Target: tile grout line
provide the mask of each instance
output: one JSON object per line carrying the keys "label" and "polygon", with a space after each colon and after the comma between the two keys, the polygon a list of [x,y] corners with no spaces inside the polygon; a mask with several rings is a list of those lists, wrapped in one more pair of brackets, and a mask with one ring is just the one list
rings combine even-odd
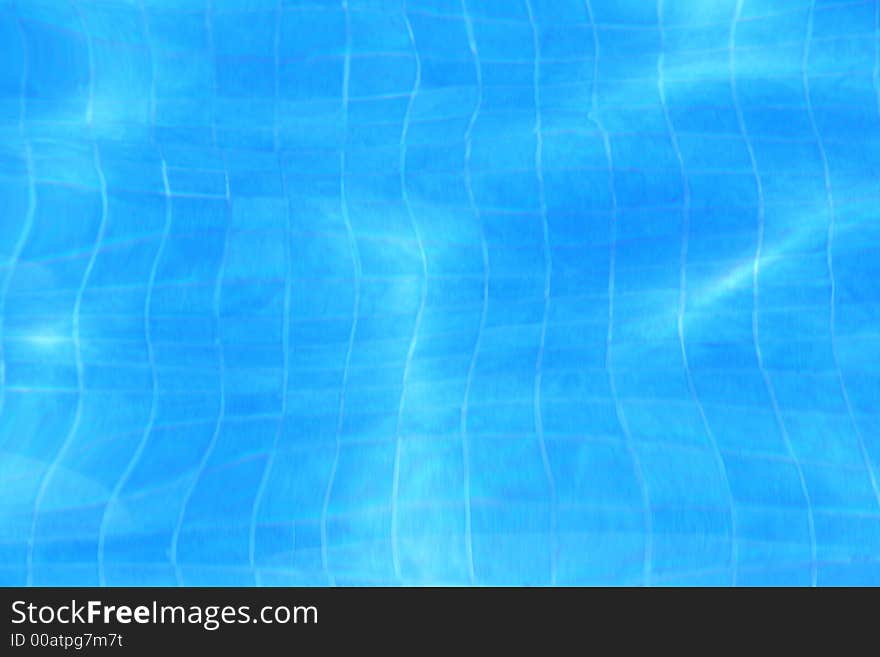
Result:
{"label": "tile grout line", "polygon": [[748,153],[758,194],[757,238],[752,268],[752,339],[757,364],[766,391],[770,400],[776,424],[780,432],[786,450],[796,470],[801,494],[806,505],[811,557],[811,583],[815,586],[817,552],[814,516],[808,488],[801,465],[797,458],[777,400],[777,396],[768,371],[764,364],[760,335],[760,295],[759,290],[760,266],[764,249],[765,227],[765,213],[766,209],[763,182],[757,166],[757,161],[751,137],[747,129],[742,107],[739,101],[736,71],[736,33],[745,0],[737,0],[729,37],[729,66],[731,90],[740,133],[744,139]]}
{"label": "tile grout line", "polygon": [[163,154],[161,161],[165,203],[165,213],[163,231],[151,266],[144,303],[143,324],[149,366],[151,373],[151,399],[149,416],[140,440],[126,467],[109,496],[100,524],[98,542],[98,560],[99,582],[101,586],[107,586],[105,552],[108,527],[112,514],[118,504],[122,491],[140,460],[152,434],[158,413],[159,396],[158,370],[156,363],[151,324],[151,311],[154,289],[159,267],[170,235],[172,220],[172,212],[170,188],[167,172],[167,165]]}
{"label": "tile grout line", "polygon": [[28,586],[33,585],[33,577],[34,555],[40,510],[50,485],[57,472],[61,462],[67,454],[79,431],[82,419],[85,390],[85,370],[82,352],[80,324],[82,302],[106,234],[108,221],[108,200],[106,179],[102,168],[99,148],[96,141],[93,145],[93,156],[95,169],[100,183],[101,207],[101,217],[94,243],[75,298],[72,323],[72,339],[74,351],[77,386],[77,399],[74,417],[66,435],[55,457],[44,474],[35,498],[28,544],[27,560]]}
{"label": "tile grout line", "polygon": [[27,53],[27,41],[20,17],[16,19],[16,25],[20,38],[23,52],[20,85],[20,105],[19,130],[22,141],[25,167],[27,175],[27,205],[26,214],[17,240],[12,253],[11,259],[0,290],[0,417],[5,409],[7,390],[7,368],[5,344],[6,340],[6,311],[8,298],[15,272],[21,260],[25,247],[33,229],[37,205],[35,176],[32,147],[27,137],[25,128],[26,112],[26,91],[28,82],[29,64]]}
{"label": "tile grout line", "polygon": [[680,257],[680,293],[677,314],[677,331],[680,350],[689,394],[699,413],[702,425],[711,444],[714,457],[717,462],[726,493],[730,518],[730,540],[731,584],[735,586],[737,581],[738,555],[737,518],[735,505],[726,465],[714,432],[708,419],[703,403],[698,394],[687,352],[684,327],[684,319],[686,311],[687,267],[692,202],[689,179],[675,126],[670,113],[666,97],[665,70],[665,58],[666,30],[664,26],[664,0],[658,0],[657,10],[660,35],[661,51],[657,61],[658,87],[664,118],[679,168],[683,187],[682,234]]}
{"label": "tile grout line", "polygon": [[477,97],[464,135],[465,149],[464,158],[465,168],[464,173],[466,190],[471,211],[479,227],[482,262],[482,300],[479,325],[468,368],[460,414],[460,430],[462,446],[463,481],[463,492],[465,512],[465,552],[467,560],[468,576],[470,584],[476,584],[476,578],[473,548],[471,484],[469,437],[467,432],[469,400],[487,319],[488,307],[489,280],[490,274],[488,248],[482,218],[473,189],[471,159],[473,136],[473,130],[482,109],[483,91],[482,68],[472,23],[466,0],[460,0],[469,48],[474,64],[477,86]]}
{"label": "tile grout line", "polygon": [[27,542],[26,566],[27,570],[27,586],[33,586],[34,574],[34,560],[40,511],[50,484],[57,472],[61,461],[66,455],[79,430],[82,418],[82,412],[85,392],[84,387],[84,368],[80,336],[80,311],[84,295],[106,231],[108,203],[106,181],[101,166],[99,150],[93,132],[93,121],[95,65],[92,39],[81,11],[75,6],[74,11],[86,35],[89,81],[85,120],[93,141],[92,147],[93,163],[99,180],[101,200],[101,218],[95,240],[90,249],[90,256],[76,292],[72,314],[71,340],[73,344],[77,387],[74,416],[61,445],[41,477],[34,501],[30,531]]}
{"label": "tile grout line", "polygon": [[534,61],[532,74],[535,111],[534,133],[536,142],[534,162],[538,188],[542,234],[542,243],[545,274],[543,284],[543,307],[538,352],[536,356],[533,401],[533,412],[535,429],[542,461],[542,466],[550,494],[550,584],[555,587],[558,577],[558,564],[560,545],[558,524],[558,493],[554,474],[550,461],[544,432],[541,397],[543,360],[544,360],[550,306],[553,263],[550,245],[546,191],[543,170],[543,143],[541,109],[542,100],[540,90],[540,62],[541,54],[539,33],[535,18],[531,0],[525,0],[531,29]]}
{"label": "tile grout line", "polygon": [[622,404],[619,397],[613,370],[613,335],[617,226],[619,216],[618,201],[615,184],[613,153],[609,135],[598,116],[598,79],[600,52],[598,32],[590,0],[585,0],[587,10],[591,25],[594,44],[594,62],[590,110],[587,119],[595,124],[600,133],[608,167],[609,187],[611,199],[611,214],[609,247],[608,308],[608,323],[605,344],[605,366],[616,415],[639,486],[643,507],[642,512],[645,531],[645,539],[642,579],[644,586],[650,586],[652,582],[653,566],[653,515],[649,490],[640,457],[636,448]]}
{"label": "tile grout line", "polygon": [[345,411],[345,395],[350,373],[350,366],[358,324],[360,305],[362,270],[359,249],[350,216],[345,182],[346,150],[348,135],[349,109],[349,95],[352,52],[351,17],[347,0],[342,0],[341,5],[345,15],[345,41],[346,45],[343,66],[342,96],[343,114],[342,144],[340,150],[340,179],[339,183],[340,203],[340,210],[348,238],[354,274],[354,294],[351,325],[346,352],[337,417],[335,437],[335,449],[323,502],[321,516],[321,552],[322,568],[332,586],[337,582],[329,564],[328,525],[331,498],[341,453],[341,437]]}
{"label": "tile grout line", "polygon": [[841,366],[837,347],[836,330],[837,286],[833,261],[833,253],[837,214],[834,197],[830,166],[824,142],[818,126],[812,101],[808,70],[816,7],[816,0],[811,0],[802,64],[802,82],[807,112],[814,140],[818,148],[822,165],[825,195],[829,217],[826,241],[826,267],[828,272],[830,285],[829,304],[829,334],[832,357],[842,398],[847,415],[852,427],[878,509],[880,509],[880,486],[859,424],[855,416]]}
{"label": "tile grout line", "polygon": [[[290,377],[290,330],[292,299],[293,263],[291,208],[287,178],[283,168],[278,141],[278,117],[276,113],[275,140],[275,154],[283,191],[285,219],[284,224],[284,255],[285,269],[284,284],[282,346],[283,369],[282,374],[281,411],[277,427],[252,508],[248,546],[248,561],[257,586],[262,585],[261,573],[256,565],[257,531],[259,511],[265,497],[272,474],[280,440],[284,430],[288,407],[288,389]],[[278,66],[278,56],[280,37],[280,28],[283,6],[279,0],[276,16],[275,47],[276,61],[276,111],[277,109],[279,79]],[[297,534],[294,528],[294,552]]]}
{"label": "tile grout line", "polygon": [[403,580],[400,558],[399,535],[399,493],[402,440],[401,430],[406,398],[406,388],[417,344],[418,337],[426,306],[428,279],[427,259],[420,230],[410,202],[406,179],[407,169],[407,140],[414,103],[421,87],[422,65],[417,44],[411,23],[406,13],[406,1],[404,0],[403,9],[403,19],[415,59],[416,67],[413,85],[408,102],[402,126],[399,143],[400,156],[399,161],[399,171],[401,196],[419,250],[422,283],[420,291],[419,305],[414,324],[412,336],[408,347],[402,376],[401,391],[397,412],[395,435],[395,450],[392,485],[391,512],[391,541],[392,563],[395,575],[398,581]]}
{"label": "tile grout line", "polygon": [[219,370],[219,396],[217,413],[211,437],[198,463],[184,494],[170,541],[170,559],[178,586],[184,586],[183,574],[179,561],[179,544],[187,510],[219,440],[226,417],[226,400],[227,370],[223,339],[222,322],[220,307],[224,279],[229,256],[230,244],[233,238],[233,229],[231,225],[232,209],[228,173],[226,173],[226,206],[227,228],[224,236],[222,253],[214,284],[212,299],[213,322],[215,333],[212,346],[216,351]]}

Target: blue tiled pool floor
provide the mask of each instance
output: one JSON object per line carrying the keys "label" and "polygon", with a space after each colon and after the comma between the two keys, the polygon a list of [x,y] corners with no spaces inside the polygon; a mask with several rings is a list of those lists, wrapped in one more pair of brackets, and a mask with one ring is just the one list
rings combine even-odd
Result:
{"label": "blue tiled pool floor", "polygon": [[824,585],[880,583],[880,1],[872,0],[0,0],[0,585],[328,585],[413,584]]}

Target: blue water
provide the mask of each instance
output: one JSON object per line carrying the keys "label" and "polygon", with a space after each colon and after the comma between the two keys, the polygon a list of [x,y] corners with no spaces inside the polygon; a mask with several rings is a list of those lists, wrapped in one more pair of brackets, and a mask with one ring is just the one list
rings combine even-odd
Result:
{"label": "blue water", "polygon": [[827,0],[0,0],[0,585],[288,585],[441,584],[880,585],[880,1]]}

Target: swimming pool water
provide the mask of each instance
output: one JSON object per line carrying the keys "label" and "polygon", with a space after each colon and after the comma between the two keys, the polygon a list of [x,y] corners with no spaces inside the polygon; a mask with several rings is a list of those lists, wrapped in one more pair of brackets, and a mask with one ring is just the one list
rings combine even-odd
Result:
{"label": "swimming pool water", "polygon": [[0,584],[298,585],[425,584],[880,584],[880,2],[839,0],[0,0]]}

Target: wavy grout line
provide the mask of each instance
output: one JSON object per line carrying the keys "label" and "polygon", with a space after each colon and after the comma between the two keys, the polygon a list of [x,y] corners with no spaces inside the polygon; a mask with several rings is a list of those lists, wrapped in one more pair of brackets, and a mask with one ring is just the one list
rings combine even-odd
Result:
{"label": "wavy grout line", "polygon": [[833,251],[837,212],[835,203],[829,162],[823,139],[818,128],[811,96],[808,69],[816,5],[815,0],[811,0],[802,64],[802,82],[807,112],[813,136],[818,147],[822,165],[826,199],[829,215],[826,244],[826,265],[829,277],[830,288],[829,303],[829,332],[832,358],[845,408],[849,421],[852,425],[859,449],[871,486],[878,509],[880,509],[880,486],[859,424],[855,416],[841,366],[837,347],[836,328],[837,286],[833,262]]}
{"label": "wavy grout line", "polygon": [[151,399],[149,416],[140,440],[131,458],[108,499],[99,529],[98,548],[98,559],[99,581],[101,586],[107,586],[105,555],[106,537],[112,511],[118,503],[123,489],[140,460],[152,433],[157,418],[159,393],[158,374],[155,358],[155,350],[152,338],[151,317],[152,297],[159,266],[170,234],[172,218],[171,195],[167,172],[167,165],[163,155],[161,160],[165,202],[165,218],[162,235],[151,268],[145,298],[143,320],[149,367],[151,372]]}
{"label": "wavy grout line", "polygon": [[666,95],[665,68],[666,31],[664,27],[663,0],[658,0],[657,11],[660,36],[660,52],[657,63],[658,87],[664,118],[679,168],[683,189],[682,230],[682,241],[680,255],[680,291],[677,318],[677,331],[680,350],[689,394],[699,413],[702,425],[711,444],[714,457],[718,465],[728,501],[731,526],[731,537],[730,557],[732,570],[731,581],[732,585],[736,585],[738,564],[738,549],[736,509],[726,465],[714,432],[708,420],[704,406],[697,391],[687,352],[684,330],[684,318],[686,309],[687,267],[692,202],[689,179],[675,126],[669,111]]}
{"label": "wavy grout line", "polygon": [[[170,559],[178,585],[183,587],[184,583],[178,557],[179,542],[187,510],[192,497],[202,478],[219,439],[226,416],[226,384],[227,380],[226,363],[222,332],[222,323],[220,311],[223,283],[228,260],[232,229],[227,225],[221,258],[214,285],[212,304],[214,326],[216,332],[213,346],[216,350],[219,369],[219,401],[217,414],[211,438],[186,489],[171,538],[170,547]],[[227,173],[226,178],[226,199],[227,221],[231,216],[231,198]]]}
{"label": "wavy grout line", "polygon": [[483,272],[483,291],[481,312],[477,335],[468,369],[460,415],[460,431],[462,439],[463,491],[465,511],[465,551],[467,560],[469,582],[474,585],[476,578],[473,551],[472,524],[472,503],[470,485],[470,453],[467,426],[468,405],[488,313],[490,267],[487,242],[481,216],[472,185],[471,157],[473,138],[473,130],[482,108],[483,92],[482,67],[474,34],[472,21],[467,6],[467,0],[461,0],[461,4],[470,51],[473,58],[477,83],[477,98],[464,136],[465,146],[465,184],[471,210],[479,225]]}
{"label": "wavy grout line", "polygon": [[84,381],[85,375],[80,332],[80,321],[83,298],[103,243],[108,221],[108,200],[106,179],[102,168],[99,149],[97,143],[93,143],[93,152],[94,164],[100,185],[101,205],[101,217],[96,237],[76,295],[72,316],[72,339],[74,350],[77,387],[77,398],[75,414],[67,433],[58,451],[43,476],[35,498],[27,552],[27,586],[33,586],[33,562],[40,509],[50,485],[56,474],[61,462],[67,454],[79,431],[82,419],[83,403],[85,394]]}
{"label": "wavy grout line", "polygon": [[[824,163],[826,188],[830,208],[830,222],[828,227],[828,238],[826,243],[826,260],[831,284],[830,317],[831,346],[842,394],[848,413],[857,436],[859,437],[865,464],[873,484],[875,495],[880,505],[880,492],[878,492],[877,484],[871,465],[871,461],[864,446],[863,436],[856,420],[856,416],[845,385],[844,375],[839,363],[835,332],[836,280],[835,283],[833,253],[834,234],[835,234],[835,206],[831,187],[830,166],[825,152],[825,141],[821,134],[815,120],[810,97],[807,67],[808,54],[810,50],[810,43],[817,40],[812,38],[812,21],[816,6],[814,1],[810,9],[810,22],[808,27],[808,37],[805,42],[804,61],[801,72],[803,76],[804,92],[808,105],[815,138],[820,149]],[[758,243],[753,265],[753,312],[752,312],[752,332],[757,361],[774,409],[774,412],[791,454],[791,459],[799,471],[805,496],[808,493],[800,462],[795,454],[784,426],[781,411],[771,382],[771,374],[765,369],[761,352],[761,340],[759,339],[758,320],[759,320],[758,299],[759,299],[759,271],[763,263],[767,262],[767,257],[764,255],[764,196],[757,163],[751,143],[747,143],[751,159],[752,171],[759,187],[761,209],[759,214]],[[469,463],[467,458],[467,405],[487,315],[488,304],[489,262],[488,261],[488,248],[485,241],[485,234],[482,234],[484,291],[480,328],[470,363],[465,398],[462,405],[461,426],[462,427],[462,439],[466,478],[465,497],[466,497],[467,516],[467,553],[470,561],[470,573],[472,582],[474,580],[473,548],[470,525]],[[616,300],[614,298],[614,266],[616,261],[615,249],[616,249],[617,199],[614,193],[615,177],[614,159],[611,137],[594,116],[591,118],[599,128],[603,141],[611,181],[613,201],[616,211],[614,212],[614,232],[611,240],[611,271],[609,272],[609,326],[606,340],[608,374],[611,380],[611,386],[616,405],[618,405],[618,418],[625,434],[629,434],[628,424],[624,413],[624,404],[619,404],[611,365],[613,306]],[[545,229],[545,306],[542,320],[541,341],[535,374],[535,396],[534,395],[535,427],[542,445],[542,457],[545,459],[545,472],[549,466],[549,459],[546,458],[546,446],[544,444],[542,416],[540,414],[541,363],[543,359],[544,344],[547,330],[550,277],[552,272],[552,255],[549,249],[546,206],[543,211],[544,230]],[[686,289],[687,285],[686,260],[687,260],[688,240],[686,229],[682,241],[680,287],[680,296],[679,295],[678,336],[690,392],[700,411],[704,425],[711,441],[717,445],[704,411],[702,401],[700,399],[688,363],[683,324],[684,320]],[[343,145],[340,156],[342,171],[340,173],[340,191],[343,205],[346,207],[345,218],[347,232],[352,249],[352,257],[358,272],[355,280],[356,295],[355,296],[355,311],[352,317],[352,326],[344,373],[343,373],[343,391],[341,397],[344,397],[344,389],[348,381],[349,364],[353,350],[359,313],[358,314],[361,282],[358,246],[347,212],[347,201],[345,197],[345,146]],[[417,323],[411,339],[404,373],[404,381],[398,408],[398,426],[396,432],[395,481],[393,497],[392,497],[392,545],[395,553],[395,570],[399,574],[399,562],[396,553],[396,529],[395,529],[397,486],[399,477],[399,459],[401,446],[401,419],[405,400],[407,375],[411,358],[413,357],[421,314],[426,298],[426,288],[422,289],[422,307],[417,318]],[[344,419],[343,401],[340,399],[339,416],[337,421],[336,452],[331,479],[325,492],[325,504],[322,517],[322,559],[325,569],[330,574],[327,566],[326,520],[327,521],[328,507],[341,448],[341,427]],[[5,392],[5,368],[1,354],[3,354],[3,317],[10,285],[14,276],[14,270],[21,255],[19,252],[7,273],[2,298],[0,298],[0,412],[2,412]],[[684,162],[675,133],[675,127],[665,102],[664,80],[658,80],[667,126],[675,148],[683,177],[685,179],[685,195],[689,195]],[[747,142],[749,138],[746,132],[746,123],[736,99],[735,76],[733,72],[733,62],[735,54],[733,49],[733,37],[736,30],[737,19],[731,25],[731,49],[730,49],[731,71],[731,84],[734,86],[734,97],[740,119],[740,129]],[[480,89],[480,96],[471,118],[466,135],[466,167],[469,167],[472,132],[482,106],[482,89]],[[813,510],[811,501],[807,495],[806,501],[810,517],[813,557],[812,557],[813,583],[815,584],[818,560],[816,555],[815,527],[813,526]],[[536,145],[536,174],[542,176],[540,161],[542,159],[541,129],[539,115],[536,117],[538,144]],[[878,41],[873,81],[877,89],[878,111],[880,111],[880,84],[878,84],[878,71],[880,71],[880,41]],[[401,183],[404,195],[406,194],[406,180],[404,171],[406,154],[405,154],[405,136],[401,137]],[[536,115],[539,113],[539,90],[536,82],[539,74],[537,43],[534,64]],[[69,390],[79,392],[80,398],[78,399],[76,424],[80,413],[80,406],[82,402],[83,380],[80,372],[81,360],[78,363],[78,387]],[[474,214],[479,220],[480,212],[470,184],[470,171],[467,171],[468,192]],[[29,143],[25,148],[28,160],[29,184],[35,190],[35,181],[31,169],[33,168],[32,153]],[[480,64],[477,56],[476,44],[473,41],[472,29],[468,29],[480,87],[482,87],[482,80],[480,78]],[[163,178],[165,178],[166,215],[170,213],[168,207],[172,203],[168,188],[165,160],[162,162]],[[36,207],[36,193],[29,190],[29,212],[32,222]],[[662,72],[667,53],[662,52],[662,46],[658,61],[658,79],[667,74]],[[348,117],[348,97],[347,98],[348,76],[349,76],[350,60],[347,59],[345,67],[346,98],[346,122]],[[278,130],[277,115],[279,110],[277,106],[277,79],[276,77],[275,139],[276,151],[278,147]],[[37,509],[41,505],[35,501],[31,541],[32,543],[37,521]],[[254,569],[254,538],[251,538],[249,556],[252,569]],[[154,262],[154,265],[159,261],[159,253],[163,251],[167,234],[163,234],[161,243]],[[21,130],[24,132],[25,99],[22,92],[22,110],[21,110]],[[150,366],[154,380],[154,398],[157,393],[155,386],[157,369],[152,361],[152,353]],[[597,24],[590,20],[594,31],[595,45],[598,54],[599,43],[598,43]],[[27,234],[24,230],[19,240],[22,252],[27,243]],[[285,324],[285,338],[283,347],[287,353],[289,338],[289,327]],[[286,244],[287,268],[290,270],[291,244]],[[87,109],[89,123],[93,118],[94,104],[91,101]],[[66,449],[67,443],[73,436],[73,429],[69,432],[62,445],[62,451]],[[537,42],[536,26],[531,15],[531,6],[528,6],[532,28]],[[346,12],[347,30],[349,29],[348,2],[342,2]],[[74,339],[78,359],[81,359],[79,339]],[[878,20],[877,32],[880,34],[880,6],[876,6]],[[217,128],[212,120],[212,130],[215,144],[217,139]],[[415,43],[408,17],[406,19],[411,39],[415,48]],[[408,211],[415,230],[418,229],[410,207]],[[60,456],[50,465],[50,469],[59,467]],[[285,294],[289,294],[289,274],[285,281]],[[685,214],[688,215],[690,211],[688,199],[685,200]],[[151,296],[154,288],[161,287],[151,283],[148,294]],[[285,315],[289,312],[289,299],[285,299]],[[149,331],[147,315],[144,315],[145,331]],[[741,12],[742,0],[738,0],[737,17]],[[734,563],[734,579],[735,579],[737,558],[734,555],[732,559]],[[41,492],[37,496],[44,495],[43,486],[47,480],[44,478],[41,484]],[[466,0],[461,0],[465,15],[467,16]],[[268,478],[270,468],[269,464],[264,472],[264,478]],[[731,493],[731,517],[733,522],[733,497]],[[595,93],[595,78],[594,78],[594,114],[596,114]],[[658,0],[658,13],[661,13],[662,0]],[[285,358],[285,380],[287,375],[288,360]],[[420,248],[422,248],[423,264],[425,264],[425,254],[420,240]],[[275,446],[270,454],[269,462],[274,458]],[[412,104],[415,92],[410,92],[410,105]],[[290,200],[285,192],[285,200],[289,209]],[[424,268],[425,286],[427,285],[427,269]],[[407,109],[407,117],[404,122],[408,125],[410,111]],[[351,58],[350,46],[345,56]],[[661,42],[664,39],[661,19]],[[103,541],[100,549],[100,555],[103,558]],[[256,518],[257,503],[254,506],[254,518]],[[90,78],[90,84],[94,85],[94,75]],[[598,70],[598,55],[594,66]],[[736,552],[735,540],[731,551]],[[121,486],[117,493],[117,498],[124,486]],[[156,113],[154,104],[150,112]],[[106,184],[102,181],[105,188],[103,192],[106,195]],[[85,279],[79,287],[85,287]],[[146,310],[149,310],[150,302],[147,302]],[[78,317],[75,316],[74,322],[78,324]],[[282,400],[283,406],[287,404],[286,399]],[[102,530],[107,511],[105,511],[105,518],[102,520]],[[653,532],[648,532],[653,541]],[[155,95],[155,90],[151,89],[151,95]],[[685,218],[685,224],[689,223],[689,218]],[[290,216],[287,217],[288,227],[290,222]],[[728,492],[730,492],[729,481],[727,482]],[[619,292],[617,294],[618,301],[621,297]],[[552,469],[549,472],[549,477],[552,477]],[[287,394],[286,385],[283,395]],[[404,136],[408,127],[404,127]],[[651,568],[647,569],[651,577]],[[152,430],[157,426],[153,423]],[[732,528],[733,535],[737,532]],[[146,440],[149,434],[141,440]],[[720,456],[723,467],[723,457]],[[277,443],[278,435],[274,441]],[[469,22],[469,16],[465,20]],[[90,95],[94,92],[90,89]],[[222,357],[222,345],[221,345],[221,357]],[[283,413],[282,413],[282,425],[283,425]],[[255,527],[252,527],[252,531],[255,531]],[[15,299],[15,292],[12,298]],[[643,472],[640,476],[643,479]],[[155,117],[152,120],[155,123]],[[830,145],[830,139],[827,142]]]}
{"label": "wavy grout line", "polygon": [[24,148],[26,168],[28,179],[28,203],[24,222],[14,249],[2,287],[0,294],[0,416],[4,412],[6,400],[6,392],[10,387],[7,382],[7,364],[5,356],[5,320],[8,296],[15,273],[21,260],[24,248],[32,232],[36,211],[36,193],[33,169],[33,156],[30,144],[26,143]]}
{"label": "wavy grout line", "polygon": [[[772,573],[789,569],[799,569],[810,565],[810,561],[785,559],[781,561],[758,560],[750,561],[741,568],[742,572],[747,574]],[[674,572],[663,576],[662,580],[663,584],[671,584],[675,586],[688,586],[681,582],[682,578],[706,577],[718,574],[719,575],[725,574],[725,569],[716,567],[707,567],[698,569]],[[823,559],[818,561],[818,565],[851,565],[852,562],[846,559]],[[860,563],[867,564],[880,564],[880,558],[867,558]]]}
{"label": "wavy grout line", "polygon": [[640,457],[635,447],[633,438],[618,392],[613,372],[612,344],[613,340],[617,226],[619,215],[618,201],[615,184],[613,153],[609,134],[598,117],[598,94],[597,85],[600,56],[598,32],[590,0],[585,0],[594,42],[594,63],[591,98],[591,107],[589,118],[596,126],[601,136],[606,160],[608,164],[609,187],[611,202],[611,227],[609,240],[608,321],[605,349],[605,360],[609,383],[609,387],[619,425],[623,434],[627,452],[631,459],[638,482],[643,505],[643,520],[645,528],[645,541],[642,580],[645,586],[651,586],[653,567],[653,517],[649,490]]}
{"label": "wavy grout line", "polygon": [[[27,586],[33,586],[34,571],[34,555],[40,510],[49,486],[57,471],[60,461],[64,458],[72,443],[81,423],[84,391],[84,369],[80,338],[80,311],[85,290],[96,260],[106,228],[107,214],[107,189],[97,145],[93,143],[93,158],[99,180],[102,203],[102,212],[96,242],[92,245],[88,262],[77,290],[72,316],[72,340],[73,344],[77,385],[76,392],[77,398],[74,416],[67,433],[53,459],[41,478],[34,501],[30,531],[28,536],[26,558]],[[94,96],[95,64],[92,39],[83,16],[78,6],[74,5],[74,10],[86,36],[89,81],[85,119],[86,124],[91,132],[93,118]]]}
{"label": "wavy grout line", "polygon": [[736,79],[736,32],[745,0],[737,0],[729,37],[729,65],[731,90],[740,133],[745,142],[758,194],[758,232],[752,270],[753,305],[752,312],[752,338],[757,364],[773,410],[775,421],[779,429],[787,452],[796,469],[802,494],[807,507],[811,557],[811,583],[815,584],[817,554],[814,513],[802,468],[795,454],[788,431],[782,416],[774,387],[764,363],[760,342],[759,317],[759,290],[760,266],[764,246],[766,205],[763,184],[758,168],[753,144],[747,129],[743,112],[739,100]]}
{"label": "wavy grout line", "polygon": [[[799,14],[801,10],[798,3],[790,3],[790,8],[782,7],[777,9],[773,7],[751,9],[753,13],[742,21],[750,23],[762,21],[768,19],[790,16]],[[653,24],[643,23],[606,21],[596,23],[596,27],[610,30],[623,29],[639,33],[651,32],[656,29]],[[869,4],[875,0],[829,0],[828,6],[841,7],[854,7]],[[701,20],[696,16],[691,16],[697,20],[689,24],[695,27],[703,28],[729,26],[729,22],[717,20]],[[440,9],[434,10],[427,7],[411,13],[430,17],[455,18],[456,14],[450,14]],[[521,24],[521,19],[517,17],[493,16],[488,19],[499,24]],[[571,21],[575,25],[589,26],[588,24],[577,21]]]}
{"label": "wavy grout line", "polygon": [[17,15],[16,26],[22,45],[22,67],[20,81],[20,101],[19,132],[23,141],[25,165],[27,176],[27,193],[28,199],[25,219],[12,253],[0,291],[0,417],[5,409],[7,386],[7,367],[5,349],[5,322],[7,302],[12,281],[26,244],[32,231],[36,212],[36,189],[33,165],[33,155],[30,143],[26,137],[25,123],[26,113],[26,92],[29,70],[29,62],[27,54],[27,42],[20,18]]}
{"label": "wavy grout line", "polygon": [[293,276],[291,239],[292,229],[290,213],[291,209],[287,178],[284,172],[279,152],[278,122],[279,50],[281,17],[283,9],[280,0],[276,10],[275,50],[275,86],[276,108],[274,138],[276,161],[281,177],[285,211],[284,253],[285,269],[284,286],[282,346],[282,357],[284,362],[282,376],[281,411],[278,428],[273,438],[268,457],[252,508],[248,546],[248,560],[257,586],[261,586],[261,577],[255,561],[256,545],[256,534],[259,510],[266,493],[274,466],[279,443],[284,430],[285,419],[288,411],[288,396],[290,352],[290,324],[292,300],[292,284]]}
{"label": "wavy grout line", "polygon": [[428,280],[427,259],[421,233],[410,203],[406,180],[407,166],[407,138],[415,99],[420,91],[422,64],[411,23],[406,13],[406,0],[403,2],[403,18],[415,58],[416,68],[414,81],[404,117],[399,144],[400,154],[399,167],[401,197],[417,242],[420,256],[422,280],[419,305],[414,324],[412,336],[407,351],[402,378],[402,385],[397,414],[395,437],[395,452],[393,474],[391,508],[391,540],[392,562],[395,576],[398,580],[402,580],[399,549],[399,530],[398,523],[400,466],[402,443],[401,429],[406,396],[406,388],[426,305]]}
{"label": "wavy grout line", "polygon": [[351,18],[347,0],[342,0],[341,5],[345,15],[346,46],[343,67],[342,95],[343,113],[343,142],[340,149],[340,209],[349,243],[354,272],[354,295],[351,326],[344,365],[337,419],[335,438],[335,450],[322,507],[321,520],[321,545],[322,567],[331,584],[335,584],[335,577],[331,572],[329,566],[328,533],[327,527],[331,497],[341,452],[341,438],[345,409],[345,396],[350,370],[350,366],[358,324],[362,273],[360,257],[357,241],[350,218],[345,181],[346,155],[346,143],[348,136],[350,74],[352,53]]}
{"label": "wavy grout line", "polygon": [[[774,561],[764,559],[751,561],[742,568],[742,572],[751,574],[764,573],[776,573],[790,569],[798,569],[809,565],[809,561],[793,559]],[[706,567],[675,571],[656,577],[659,584],[668,584],[684,578],[702,577],[726,573],[726,567]],[[373,570],[354,571],[353,577],[380,587],[384,586],[387,581],[376,576]],[[286,575],[294,574],[308,577],[313,573],[306,569],[292,569],[280,566],[265,567],[267,573]],[[853,562],[849,557],[819,559],[818,566],[852,566]],[[245,574],[244,569],[236,566],[213,565],[209,567],[212,572],[238,575]],[[148,568],[155,565],[152,561],[121,561],[118,565],[130,568]],[[858,565],[880,565],[880,557],[866,557],[858,561]],[[453,588],[457,583],[453,580],[447,581],[441,578],[432,588],[446,587]],[[67,566],[91,566],[94,562],[82,561],[66,561]],[[603,587],[620,586],[613,583],[599,582],[594,586]]]}
{"label": "wavy grout line", "polygon": [[544,433],[541,398],[542,376],[542,368],[545,350],[551,292],[553,264],[550,246],[546,192],[543,170],[543,145],[540,84],[540,63],[541,55],[539,34],[531,1],[525,0],[533,40],[534,58],[532,76],[535,110],[534,132],[536,137],[535,158],[535,170],[537,179],[542,230],[542,243],[545,273],[543,294],[544,300],[541,324],[539,346],[535,364],[535,373],[533,403],[533,410],[535,429],[538,440],[544,474],[547,480],[550,496],[550,545],[550,583],[555,586],[557,581],[559,545],[558,514],[558,496],[556,483],[549,457]]}

